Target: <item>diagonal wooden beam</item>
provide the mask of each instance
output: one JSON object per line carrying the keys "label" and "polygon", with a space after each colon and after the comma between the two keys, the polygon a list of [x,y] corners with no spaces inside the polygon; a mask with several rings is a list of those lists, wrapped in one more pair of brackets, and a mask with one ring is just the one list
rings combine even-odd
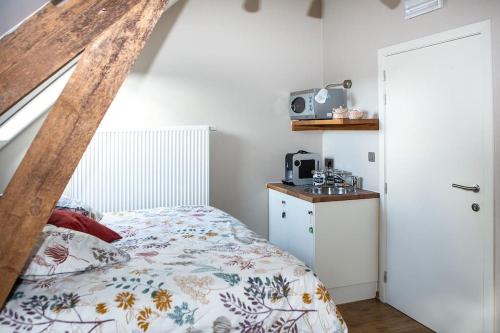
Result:
{"label": "diagonal wooden beam", "polygon": [[101,36],[86,49],[68,83],[49,114],[0,200],[0,228],[1,232],[0,251],[0,305],[4,303],[13,285],[21,271],[53,209],[104,115],[164,9],[168,0],[142,0],[132,10],[104,32]]}
{"label": "diagonal wooden beam", "polygon": [[0,39],[0,115],[1,115],[79,54],[93,40],[137,4],[141,0],[71,0],[63,4],[56,5],[49,3],[28,19],[13,32]]}

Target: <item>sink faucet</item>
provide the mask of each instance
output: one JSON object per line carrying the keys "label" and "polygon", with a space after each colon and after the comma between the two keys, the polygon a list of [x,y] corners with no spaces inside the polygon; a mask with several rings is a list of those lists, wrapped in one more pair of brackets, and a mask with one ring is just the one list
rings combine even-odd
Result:
{"label": "sink faucet", "polygon": [[359,186],[359,182],[360,178],[358,176],[350,175],[345,178],[349,177],[351,179],[351,183],[347,182],[347,179],[345,179],[339,175],[337,174],[334,175],[335,181],[335,183],[341,183],[345,186],[352,187],[352,188],[355,192],[357,190]]}
{"label": "sink faucet", "polygon": [[352,180],[352,186],[354,191],[356,191],[358,188],[359,182],[359,178],[356,176],[350,176]]}
{"label": "sink faucet", "polygon": [[346,180],[339,175],[337,174],[335,174],[334,177],[336,183],[341,183],[339,182],[346,184],[347,184]]}

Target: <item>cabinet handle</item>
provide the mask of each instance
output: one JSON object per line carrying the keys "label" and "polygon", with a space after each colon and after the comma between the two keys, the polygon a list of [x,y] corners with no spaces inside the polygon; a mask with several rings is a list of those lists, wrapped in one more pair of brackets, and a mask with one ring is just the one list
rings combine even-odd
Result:
{"label": "cabinet handle", "polygon": [[286,205],[286,201],[282,200],[284,201],[280,202],[284,205],[285,203]]}
{"label": "cabinet handle", "polygon": [[286,212],[282,212],[282,217],[281,215],[282,219],[284,219],[286,218]]}
{"label": "cabinet handle", "polygon": [[312,234],[314,233],[314,228],[313,227],[309,227],[309,233]]}
{"label": "cabinet handle", "polygon": [[310,215],[313,215],[313,211],[308,211],[309,216]]}

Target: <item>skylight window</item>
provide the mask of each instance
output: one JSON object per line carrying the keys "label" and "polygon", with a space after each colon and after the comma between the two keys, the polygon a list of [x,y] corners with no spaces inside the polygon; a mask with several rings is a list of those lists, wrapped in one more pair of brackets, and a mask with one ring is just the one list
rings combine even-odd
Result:
{"label": "skylight window", "polygon": [[72,73],[77,60],[76,59],[61,70],[26,97],[15,105],[3,115],[0,118],[0,149],[1,149],[42,115],[51,108],[64,88]]}

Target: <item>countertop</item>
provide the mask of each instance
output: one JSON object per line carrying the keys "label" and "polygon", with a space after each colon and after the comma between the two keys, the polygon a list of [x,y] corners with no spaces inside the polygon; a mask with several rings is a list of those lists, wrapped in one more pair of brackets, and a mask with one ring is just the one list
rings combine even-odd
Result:
{"label": "countertop", "polygon": [[293,196],[306,201],[314,203],[340,201],[355,200],[377,198],[381,197],[379,193],[365,190],[358,190],[354,192],[345,194],[325,195],[321,195],[309,193],[304,191],[305,187],[303,186],[295,186],[287,185],[280,183],[268,183],[266,188],[275,190],[288,195]]}

